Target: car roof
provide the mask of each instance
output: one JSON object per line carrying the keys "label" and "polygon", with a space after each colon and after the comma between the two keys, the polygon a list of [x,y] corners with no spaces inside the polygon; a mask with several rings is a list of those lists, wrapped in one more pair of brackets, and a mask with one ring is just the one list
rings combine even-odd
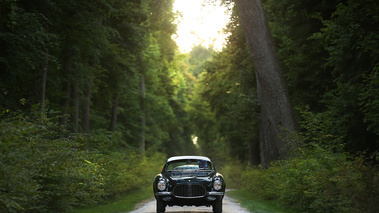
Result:
{"label": "car roof", "polygon": [[200,156],[173,156],[175,157],[170,157],[167,161],[167,162],[179,160],[191,160],[189,159],[198,160],[205,160],[211,162],[211,161],[208,157]]}

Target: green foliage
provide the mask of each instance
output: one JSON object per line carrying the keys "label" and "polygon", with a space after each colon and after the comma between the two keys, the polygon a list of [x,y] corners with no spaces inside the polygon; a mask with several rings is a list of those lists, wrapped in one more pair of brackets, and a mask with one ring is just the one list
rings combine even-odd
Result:
{"label": "green foliage", "polygon": [[347,145],[346,147],[349,152],[359,152],[364,151],[375,152],[378,148],[378,136],[372,126],[377,124],[371,119],[377,115],[376,108],[372,106],[377,104],[378,97],[372,87],[377,83],[375,79],[378,71],[377,66],[379,58],[378,51],[378,30],[376,26],[379,22],[379,18],[375,15],[379,9],[375,1],[366,0],[361,2],[348,1],[344,4],[339,4],[331,19],[324,21],[325,28],[323,28],[320,34],[316,34],[315,37],[326,42],[326,49],[330,55],[326,59],[326,66],[332,68],[332,72],[335,84],[335,88],[328,91],[322,101],[326,104],[331,115],[335,119],[330,127],[333,134],[342,136],[344,141]]}
{"label": "green foliage", "polygon": [[359,99],[361,103],[361,109],[364,114],[364,121],[367,125],[367,130],[371,131],[377,135],[379,134],[379,108],[377,107],[379,104],[379,64],[377,64],[374,68],[372,73],[369,74],[365,79],[366,84],[365,85]]}
{"label": "green foliage", "polygon": [[198,45],[193,47],[190,53],[190,57],[188,61],[190,67],[189,68],[189,72],[192,73],[193,76],[198,77],[201,72],[203,71],[203,67],[204,63],[211,59],[213,50],[212,48],[206,48],[201,45]]}
{"label": "green foliage", "polygon": [[265,9],[267,13],[270,26],[277,48],[278,56],[281,62],[290,94],[291,100],[295,106],[300,106],[309,105],[315,111],[323,110],[323,105],[319,102],[325,92],[333,86],[333,81],[330,70],[325,68],[325,57],[328,57],[328,53],[324,50],[325,44],[323,40],[319,40],[311,39],[315,33],[318,33],[323,26],[322,20],[328,20],[335,9],[338,0],[321,1],[317,0],[284,0],[279,2],[274,0],[268,0],[264,2]]}
{"label": "green foliage", "polygon": [[[92,205],[147,184],[160,169],[165,157],[156,151],[170,155],[199,153],[211,157],[230,184],[243,182],[247,189],[255,191],[264,198],[280,200],[288,205],[294,205],[311,212],[338,212],[375,211],[378,197],[378,171],[367,162],[376,162],[379,143],[378,81],[378,3],[374,0],[332,0],[328,1],[310,0],[265,0],[265,7],[294,105],[298,107],[309,106],[301,120],[302,132],[283,134],[283,138],[289,142],[301,142],[305,145],[296,150],[290,160],[276,163],[267,170],[253,169],[242,169],[252,157],[258,158],[258,153],[248,153],[247,149],[258,150],[257,124],[259,115],[257,110],[255,74],[237,12],[233,7],[231,21],[226,30],[229,34],[224,51],[217,53],[197,45],[190,54],[176,54],[177,48],[172,36],[176,29],[172,0],[125,1],[87,0],[79,2],[74,0],[58,1],[0,0],[0,212],[54,212],[77,206]],[[84,134],[75,134],[66,130],[70,127],[79,127],[86,102],[90,104],[91,129]],[[42,72],[47,70],[45,106],[54,110],[38,113],[43,103],[41,92]],[[146,109],[142,108],[139,86],[141,75],[146,81]],[[146,156],[139,155],[138,145],[142,129],[146,130]],[[107,130],[113,115],[117,115],[117,124],[113,132]],[[193,145],[191,139],[193,135],[198,137],[197,151]],[[141,126],[141,117],[145,113],[147,126]],[[85,132],[79,128],[75,132]]]}
{"label": "green foliage", "polygon": [[318,1],[314,0],[308,1],[287,0],[279,2],[271,0],[265,1],[265,7],[269,18],[271,29],[275,39],[278,51],[278,55],[282,63],[291,95],[292,102],[298,107],[309,106],[312,112],[326,112],[330,118],[329,129],[333,130],[329,133],[341,138],[342,143],[346,144],[345,150],[354,153],[365,151],[374,152],[378,150],[378,137],[375,129],[376,124],[377,94],[375,90],[378,59],[378,18],[377,13],[379,9],[374,0],[354,1]]}
{"label": "green foliage", "polygon": [[102,175],[103,181],[104,197],[114,197],[123,194],[128,191],[138,189],[149,184],[156,174],[160,172],[160,168],[164,163],[164,156],[156,153],[149,157],[142,157],[132,152],[126,153],[114,152],[109,154],[95,153],[92,154],[89,159],[100,167],[98,172]]}
{"label": "green foliage", "polygon": [[[0,65],[1,69],[0,76],[0,109],[15,109],[19,108],[24,109],[25,105],[29,107],[36,102],[38,96],[33,93],[35,84],[34,79],[39,75],[38,71],[40,68],[42,60],[46,57],[45,49],[48,45],[47,41],[49,37],[54,41],[54,36],[49,33],[45,28],[46,18],[42,13],[28,11],[21,7],[18,1],[1,1],[0,4],[0,44],[1,48],[0,53]],[[23,105],[18,101],[23,98],[26,100]]]}
{"label": "green foliage", "polygon": [[[191,119],[196,126],[194,133],[198,138],[198,142],[201,149],[202,153],[211,157],[216,161],[223,163],[227,161],[225,156],[237,156],[238,160],[245,162],[250,160],[248,151],[251,143],[258,140],[257,127],[258,121],[257,117],[258,111],[255,83],[255,74],[246,42],[242,29],[238,27],[240,23],[235,10],[227,30],[230,34],[227,41],[227,46],[219,53],[214,52],[211,60],[206,61],[202,61],[192,55],[192,61],[200,64],[203,70],[200,74],[194,73],[198,76],[194,89],[192,98],[189,104],[189,110]],[[202,55],[206,53],[202,48],[196,47],[193,51]]]}
{"label": "green foliage", "polygon": [[98,129],[93,131],[92,131],[89,137],[89,139],[91,142],[91,148],[95,150],[106,154],[111,153],[120,149],[121,148],[125,148],[127,145],[124,140],[123,141],[122,134],[119,132],[112,132],[102,129]]}
{"label": "green foliage", "polygon": [[308,150],[302,149],[302,155],[284,162],[278,162],[274,164],[267,170],[249,168],[243,173],[242,178],[244,184],[247,189],[264,199],[277,199],[286,205],[302,209],[307,212],[375,212],[377,208],[376,199],[379,193],[377,189],[378,183],[377,179],[379,175],[377,171],[363,164],[363,158],[357,158],[352,161],[347,154],[336,154],[318,147]]}
{"label": "green foliage", "polygon": [[226,181],[227,187],[227,188],[236,189],[238,189],[242,187],[241,180],[241,175],[244,171],[244,167],[242,163],[239,160],[235,159],[228,159],[225,164],[221,165],[223,166],[216,170],[222,174],[227,182]]}
{"label": "green foliage", "polygon": [[[0,70],[1,150],[0,211],[49,212],[62,211],[73,206],[84,206],[94,204],[148,184],[159,171],[163,163],[164,154],[157,154],[155,150],[163,150],[171,154],[177,154],[184,151],[192,151],[189,129],[185,109],[187,98],[186,83],[177,65],[179,60],[175,58],[176,45],[171,36],[177,30],[174,22],[175,14],[172,10],[172,0],[160,1],[110,1],[106,0],[82,1],[53,1],[1,0],[0,5]],[[139,81],[142,75],[146,78],[147,126],[140,125],[142,111]],[[146,130],[146,155],[142,156],[137,148],[142,129]],[[59,110],[41,114],[37,112],[48,108]],[[107,132],[110,121],[115,121],[116,127]],[[10,115],[10,111],[16,111],[23,115]],[[46,80],[41,76],[47,72]],[[85,133],[74,134],[68,131]]]}
{"label": "green foliage", "polygon": [[[301,134],[296,137],[297,140],[302,140],[304,146],[299,148],[295,154],[291,159],[284,161],[280,161],[273,163],[269,169],[265,170],[257,168],[247,168],[242,175],[242,181],[247,189],[251,191],[265,199],[277,199],[287,205],[301,209],[307,212],[375,212],[377,208],[377,204],[376,199],[379,195],[378,186],[378,180],[379,174],[377,170],[366,163],[364,157],[354,157],[347,153],[342,152],[331,143],[332,136],[328,134],[328,129],[323,125],[325,117],[314,116],[312,113],[306,111],[303,126],[308,128],[305,134]],[[292,134],[287,139],[293,141],[294,137]]]}
{"label": "green foliage", "polygon": [[[119,133],[97,133],[90,137],[96,147],[103,150],[87,152],[84,148],[87,138],[80,134],[72,134],[64,131],[57,123],[55,117],[49,118],[51,114],[42,114],[34,113],[33,117],[19,115],[0,121],[0,146],[1,150],[0,157],[0,211],[5,212],[54,212],[63,211],[76,206],[86,206],[101,202],[106,198],[116,196],[131,190],[140,188],[149,184],[163,163],[164,155],[155,153],[149,153],[145,156],[140,156],[129,150],[125,149],[114,150],[110,147],[117,147],[121,141]],[[112,146],[105,146],[108,142]]]}
{"label": "green foliage", "polygon": [[377,94],[378,52],[378,6],[374,0],[352,1],[306,1],[286,0],[281,2],[268,0],[265,5],[278,50],[278,55],[282,63],[290,90],[292,102],[298,107],[310,106],[307,110],[299,112],[303,114],[300,122],[302,133],[291,133],[282,136],[289,142],[294,141],[301,142],[305,145],[295,151],[291,159],[272,165],[267,171],[258,169],[248,169],[243,176],[248,188],[268,199],[278,199],[290,206],[297,206],[307,212],[375,212],[378,208],[376,201],[378,194],[378,172],[376,163],[378,147],[377,120],[378,98]]}
{"label": "green foliage", "polygon": [[1,189],[2,211],[9,212],[22,210],[28,212],[43,212],[49,209],[61,210],[73,205],[81,205],[90,204],[98,201],[102,195],[102,177],[96,172],[97,166],[86,161],[86,153],[78,149],[84,141],[83,137],[79,135],[67,135],[63,132],[53,131],[58,129],[50,119],[38,119],[19,116],[13,119],[1,120],[1,162]]}
{"label": "green foliage", "polygon": [[[0,43],[3,48],[0,51],[1,72],[0,77],[0,110],[9,109],[27,111],[33,104],[45,102],[66,116],[61,119],[62,124],[71,128],[73,132],[88,132],[89,125],[95,132],[99,129],[108,129],[112,120],[113,129],[122,133],[122,138],[126,140],[129,146],[137,147],[141,129],[147,129],[147,147],[163,147],[162,142],[180,140],[179,144],[186,144],[190,134],[179,129],[187,129],[181,119],[173,119],[177,114],[182,113],[185,102],[177,108],[176,93],[182,89],[183,84],[175,85],[172,81],[180,78],[176,73],[177,67],[173,66],[177,47],[171,36],[176,31],[175,14],[172,10],[173,0],[157,1],[117,1],[99,0],[78,2],[70,0],[64,2],[45,0],[34,2],[23,0],[0,1]],[[141,75],[145,76],[149,110],[147,126],[139,126],[142,114],[139,88],[139,82]],[[45,82],[41,73],[47,73]],[[90,116],[91,126],[87,123]],[[155,124],[165,122],[162,126]],[[179,78],[172,79],[176,74]],[[46,85],[45,91],[41,86]],[[85,114],[86,118],[80,119]]]}

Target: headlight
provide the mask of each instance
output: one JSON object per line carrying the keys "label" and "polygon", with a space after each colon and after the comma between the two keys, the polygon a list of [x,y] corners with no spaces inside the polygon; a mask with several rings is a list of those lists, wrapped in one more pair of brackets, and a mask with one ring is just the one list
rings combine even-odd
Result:
{"label": "headlight", "polygon": [[221,189],[222,187],[222,182],[219,180],[215,180],[213,184],[213,188],[217,191]]}
{"label": "headlight", "polygon": [[166,189],[166,182],[162,180],[158,181],[157,185],[158,189],[162,191]]}

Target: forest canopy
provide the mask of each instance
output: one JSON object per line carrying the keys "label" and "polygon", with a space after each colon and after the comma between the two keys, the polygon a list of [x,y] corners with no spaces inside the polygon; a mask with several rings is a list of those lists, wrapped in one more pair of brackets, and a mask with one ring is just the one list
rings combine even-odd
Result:
{"label": "forest canopy", "polygon": [[[293,141],[301,142],[302,146],[295,149],[287,159],[279,159],[268,166],[268,170],[261,170],[259,135],[260,104],[258,100],[256,72],[241,23],[239,12],[232,1],[216,1],[230,9],[232,16],[224,31],[229,35],[221,52],[197,44],[190,53],[180,53],[173,37],[176,31],[175,21],[178,15],[173,9],[173,0],[80,0],[0,0],[0,212],[40,212],[63,211],[73,207],[95,204],[150,183],[167,156],[196,154],[209,156],[231,181],[237,183],[242,180],[246,189],[259,192],[266,199],[278,199],[307,211],[356,212],[376,209],[374,200],[378,198],[379,104],[379,6],[375,0],[305,0],[263,1],[265,12],[300,130],[296,133],[285,130],[278,136],[289,143]],[[141,174],[146,179],[136,179],[131,173]],[[232,177],[232,169],[240,174]],[[358,196],[352,199],[349,195],[354,193]]]}

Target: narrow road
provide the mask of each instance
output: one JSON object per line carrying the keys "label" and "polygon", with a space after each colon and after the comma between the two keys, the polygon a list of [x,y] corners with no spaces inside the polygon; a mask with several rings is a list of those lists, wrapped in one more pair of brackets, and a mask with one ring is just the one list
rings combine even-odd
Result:
{"label": "narrow road", "polygon": [[[193,206],[187,207],[174,206],[172,207],[166,207],[166,212],[169,213],[212,213],[212,207],[207,207],[203,206],[197,207]],[[227,196],[225,196],[223,200],[223,213],[250,213],[249,211],[243,208],[234,200]],[[155,200],[151,200],[144,204],[142,206],[135,210],[129,213],[155,213],[156,211],[156,202]]]}

